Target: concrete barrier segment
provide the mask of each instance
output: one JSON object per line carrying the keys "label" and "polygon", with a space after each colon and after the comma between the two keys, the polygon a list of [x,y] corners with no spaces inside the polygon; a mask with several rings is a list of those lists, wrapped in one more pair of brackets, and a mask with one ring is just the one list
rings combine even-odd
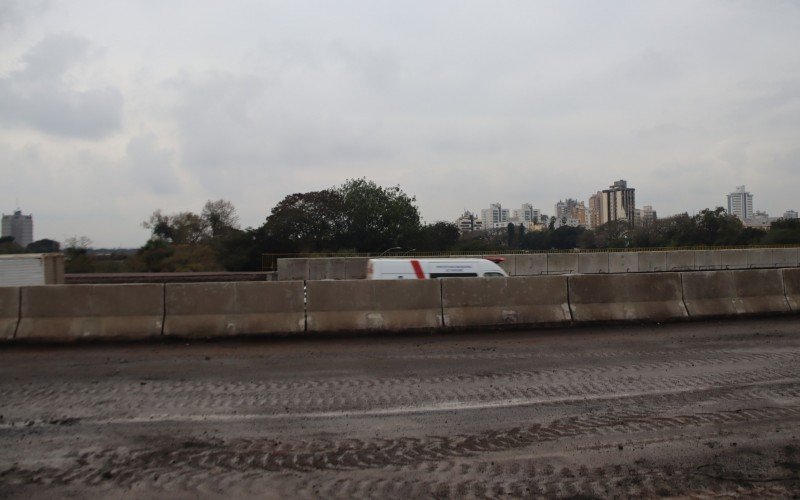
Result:
{"label": "concrete barrier segment", "polygon": [[747,250],[699,250],[695,252],[695,261],[697,270],[723,270],[748,269]]}
{"label": "concrete barrier segment", "polygon": [[331,281],[307,281],[306,329],[310,332],[369,331],[396,331],[440,328],[442,324],[441,291],[441,281],[437,279],[431,280],[353,280]]}
{"label": "concrete barrier segment", "polygon": [[342,258],[313,258],[308,260],[308,280],[317,280],[332,279],[339,280],[346,279],[346,259]]}
{"label": "concrete barrier segment", "polygon": [[238,282],[216,283],[181,283],[167,284],[165,291],[165,304],[166,316],[163,335],[172,336],[205,338],[241,335],[277,333],[291,334],[305,332],[305,321],[303,289],[304,283],[299,281],[284,282]]}
{"label": "concrete barrier segment", "polygon": [[773,252],[769,249],[746,249],[747,261],[747,268],[753,268],[757,269],[762,268],[772,268],[777,267],[773,259]]}
{"label": "concrete barrier segment", "polygon": [[796,248],[782,248],[778,249],[771,249],[774,267],[783,268],[798,267],[799,263],[798,261],[800,249]]}
{"label": "concrete barrier segment", "polygon": [[552,275],[565,274],[573,274],[578,272],[579,264],[578,254],[572,253],[552,253],[547,255],[547,264],[548,274]]}
{"label": "concrete barrier segment", "polygon": [[598,252],[596,253],[582,253],[578,254],[578,272],[584,274],[594,274],[609,273],[609,252]]}
{"label": "concrete barrier segment", "polygon": [[662,272],[667,270],[666,257],[667,252],[663,251],[655,251],[649,252],[638,252],[638,272]]}
{"label": "concrete barrier segment", "polygon": [[516,256],[515,263],[515,276],[532,276],[547,275],[547,265],[548,255],[545,253],[540,253],[538,254],[521,254]]}
{"label": "concrete barrier segment", "polygon": [[677,250],[675,251],[669,251],[665,252],[666,258],[666,271],[688,271],[696,269],[695,260],[695,252],[690,250]]}
{"label": "concrete barrier segment", "polygon": [[[516,254],[500,254],[496,256],[505,259],[497,264],[510,276],[516,276]],[[477,258],[484,258],[482,256]]]}
{"label": "concrete barrier segment", "polygon": [[608,256],[609,260],[609,273],[633,273],[638,272],[639,265],[638,254],[637,252],[609,252]]}
{"label": "concrete barrier segment", "polygon": [[367,270],[368,258],[363,258],[357,257],[355,258],[349,258],[345,259],[345,279],[351,280],[352,279],[366,279],[367,275]]}
{"label": "concrete barrier segment", "polygon": [[784,288],[786,299],[793,313],[800,313],[800,269],[783,269]]}
{"label": "concrete barrier segment", "polygon": [[682,273],[684,302],[691,318],[775,313],[785,313],[790,311],[784,292],[783,274],[777,269],[759,270],[711,271],[702,272]]}
{"label": "concrete barrier segment", "polygon": [[450,278],[441,280],[444,327],[468,327],[506,325],[526,325],[562,323],[571,321],[568,301],[566,276],[530,276],[506,278]]}
{"label": "concrete barrier segment", "polygon": [[86,338],[107,339],[142,339],[161,336],[164,316],[164,284],[111,284],[105,285],[53,285],[22,287],[21,294],[20,320],[15,339],[70,341]]}
{"label": "concrete barrier segment", "polygon": [[21,291],[20,287],[0,287],[0,342],[13,340],[18,326],[20,315],[20,295]]}
{"label": "concrete barrier segment", "polygon": [[291,258],[287,259],[278,259],[277,263],[278,275],[278,281],[293,281],[295,280],[304,281],[309,279],[309,259],[303,258]]}
{"label": "concrete barrier segment", "polygon": [[569,299],[573,320],[577,322],[616,321],[652,321],[686,319],[688,315],[682,299],[680,274],[674,273],[651,273],[641,274],[579,275],[568,277]]}

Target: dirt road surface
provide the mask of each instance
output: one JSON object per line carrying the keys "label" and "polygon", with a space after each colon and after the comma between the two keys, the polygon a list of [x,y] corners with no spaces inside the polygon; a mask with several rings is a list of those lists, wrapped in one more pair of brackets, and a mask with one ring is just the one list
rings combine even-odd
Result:
{"label": "dirt road surface", "polygon": [[0,348],[0,498],[186,498],[207,497],[311,498],[658,497],[793,497],[800,493],[800,317],[640,326],[624,326],[462,334],[375,337]]}

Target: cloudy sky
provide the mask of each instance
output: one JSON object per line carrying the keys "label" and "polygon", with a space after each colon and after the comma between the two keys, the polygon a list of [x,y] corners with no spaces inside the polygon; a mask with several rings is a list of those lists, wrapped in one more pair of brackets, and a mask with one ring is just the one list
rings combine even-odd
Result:
{"label": "cloudy sky", "polygon": [[550,214],[560,198],[581,199],[623,177],[636,189],[637,205],[652,204],[661,216],[725,204],[725,194],[744,183],[755,196],[755,207],[777,216],[800,205],[800,2],[787,0],[551,1],[338,1],[0,0],[0,212],[9,213],[18,206],[35,217],[35,238],[90,237],[98,247],[139,247],[149,235],[139,224],[154,210],[199,212],[206,200],[224,198],[234,203],[244,226],[260,226],[272,207],[287,194],[325,188],[362,175],[385,186],[398,185],[416,197],[425,221],[452,220],[465,209],[476,211],[498,201],[511,208],[527,202]]}

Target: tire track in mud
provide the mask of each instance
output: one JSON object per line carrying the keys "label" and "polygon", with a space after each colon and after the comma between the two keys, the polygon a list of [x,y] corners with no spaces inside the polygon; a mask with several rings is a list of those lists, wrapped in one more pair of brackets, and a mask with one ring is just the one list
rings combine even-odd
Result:
{"label": "tire track in mud", "polygon": [[[487,454],[523,449],[537,444],[588,436],[620,436],[680,429],[794,419],[800,418],[800,406],[749,408],[730,411],[667,416],[619,411],[603,415],[579,416],[555,420],[547,424],[448,436],[405,437],[380,439],[319,439],[286,443],[270,439],[222,439],[174,441],[164,437],[154,448],[112,449],[82,452],[63,469],[48,467],[31,469],[15,466],[0,472],[0,486],[20,484],[71,485],[77,484],[93,486],[108,482],[118,487],[130,487],[152,476],[167,473],[185,476],[195,474],[196,479],[214,477],[214,482],[229,473],[266,472],[288,472],[341,471],[415,466],[431,462],[449,462],[459,458],[483,457]],[[453,467],[453,472],[467,474],[470,469]],[[199,486],[186,484],[192,491]]]}
{"label": "tire track in mud", "polygon": [[[415,376],[362,378],[351,377],[316,379],[304,379],[300,381],[265,382],[259,383],[205,381],[201,380],[166,382],[152,381],[145,386],[137,387],[133,384],[125,388],[125,392],[152,393],[160,390],[172,393],[193,391],[204,392],[227,392],[243,390],[274,391],[291,391],[315,389],[325,390],[336,389],[372,389],[397,385],[402,382],[409,385],[430,384],[449,384],[515,379],[532,379],[538,382],[549,382],[632,372],[639,374],[648,372],[733,365],[762,361],[775,362],[794,362],[800,359],[800,352],[752,353],[736,353],[728,354],[723,351],[714,351],[717,355],[726,354],[723,358],[711,358],[698,356],[699,352],[694,351],[691,356],[680,359],[587,367],[569,367],[528,371],[516,371],[509,373],[483,373],[421,377]],[[59,396],[98,395],[106,391],[102,386],[56,382],[44,385],[28,383],[21,386],[0,387],[0,397],[7,398],[17,397],[32,400],[37,398],[48,399]],[[674,352],[648,353],[656,357],[677,354]]]}
{"label": "tire track in mud", "polygon": [[[569,403],[575,399],[615,398],[688,392],[767,383],[798,382],[798,369],[792,366],[782,369],[760,369],[741,372],[726,372],[688,377],[668,377],[646,378],[632,377],[599,379],[593,378],[580,382],[545,385],[537,382],[535,377],[521,384],[519,374],[511,373],[503,384],[495,376],[490,384],[456,384],[460,389],[443,386],[416,387],[405,384],[376,393],[345,391],[292,391],[287,394],[253,389],[246,393],[232,391],[202,390],[203,384],[189,384],[194,387],[188,394],[169,384],[154,391],[136,391],[137,387],[115,386],[106,391],[98,390],[79,398],[60,397],[42,400],[7,400],[10,409],[15,404],[25,404],[27,414],[15,418],[39,425],[54,421],[58,423],[67,418],[90,419],[101,413],[106,420],[113,421],[115,416],[164,419],[208,415],[213,416],[232,412],[240,414],[286,416],[305,413],[345,413],[370,410],[401,411],[420,411],[440,405],[446,410],[448,405],[469,406],[490,406]],[[15,425],[12,409],[0,429]],[[125,400],[119,400],[124,392]]]}
{"label": "tire track in mud", "polygon": [[[74,412],[68,417],[85,418],[101,412],[131,415],[144,408],[156,415],[171,411],[184,412],[192,409],[193,413],[250,410],[266,414],[289,412],[355,411],[367,408],[385,408],[458,402],[486,403],[519,400],[542,402],[552,399],[637,392],[670,392],[679,389],[691,390],[796,378],[800,373],[794,353],[775,356],[746,355],[726,360],[682,360],[595,368],[500,372],[461,375],[421,377],[417,376],[370,379],[339,378],[288,383],[275,382],[163,381],[106,381],[96,384],[55,384],[45,387],[29,384],[19,388],[0,389],[0,397],[11,408],[24,408],[34,414],[17,417],[46,420],[63,417],[65,411]],[[716,372],[703,375],[673,377],[665,376],[676,370],[702,373],[711,367],[717,368]],[[768,367],[741,372],[742,365],[751,368],[754,361],[761,361]]]}

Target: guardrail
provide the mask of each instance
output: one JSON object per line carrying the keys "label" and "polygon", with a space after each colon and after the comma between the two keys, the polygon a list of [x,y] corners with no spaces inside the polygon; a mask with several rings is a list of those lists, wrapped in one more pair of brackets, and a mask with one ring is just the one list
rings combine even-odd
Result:
{"label": "guardrail", "polygon": [[754,269],[750,270],[631,274],[595,274],[498,278],[455,278],[436,280],[368,280],[219,283],[95,285],[61,285],[0,288],[0,341],[45,341],[65,342],[87,339],[207,338],[271,334],[304,335],[329,333],[523,327],[626,321],[648,322],[675,321],[713,317],[800,313],[800,269]]}

